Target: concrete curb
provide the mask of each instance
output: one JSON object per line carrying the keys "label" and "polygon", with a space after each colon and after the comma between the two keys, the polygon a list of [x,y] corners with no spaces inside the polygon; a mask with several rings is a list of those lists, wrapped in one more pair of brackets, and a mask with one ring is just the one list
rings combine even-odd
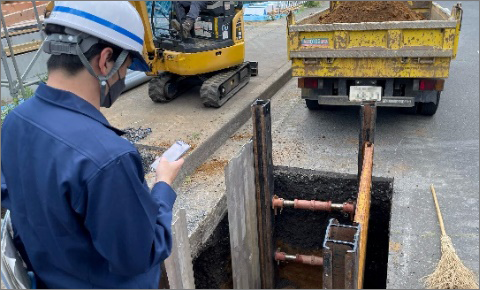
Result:
{"label": "concrete curb", "polygon": [[251,101],[246,105],[230,120],[220,128],[204,142],[198,147],[185,159],[185,163],[176,180],[173,185],[175,189],[179,188],[186,177],[193,174],[198,167],[202,164],[218,149],[227,141],[229,137],[233,134],[250,119],[251,115],[250,110],[251,103],[257,99],[269,99],[277,93],[280,88],[291,79],[292,75],[291,70],[291,63],[289,61],[276,72],[269,77],[264,84],[260,85],[247,96]]}

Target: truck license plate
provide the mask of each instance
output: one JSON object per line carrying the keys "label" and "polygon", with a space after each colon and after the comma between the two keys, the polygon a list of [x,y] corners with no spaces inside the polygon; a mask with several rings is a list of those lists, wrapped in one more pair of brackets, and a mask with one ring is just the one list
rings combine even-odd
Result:
{"label": "truck license plate", "polygon": [[381,101],[381,97],[382,87],[380,86],[350,86],[349,100],[353,102],[372,101]]}

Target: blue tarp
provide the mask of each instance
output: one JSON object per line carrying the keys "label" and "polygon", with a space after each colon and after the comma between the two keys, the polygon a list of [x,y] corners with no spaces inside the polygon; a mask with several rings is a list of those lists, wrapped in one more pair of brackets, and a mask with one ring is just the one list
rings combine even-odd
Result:
{"label": "blue tarp", "polygon": [[155,35],[158,37],[161,33],[165,34],[167,32],[164,30],[169,28],[168,18],[171,10],[172,5],[172,1],[146,1],[146,3],[149,19],[150,20],[152,9],[152,3],[155,2],[154,21]]}

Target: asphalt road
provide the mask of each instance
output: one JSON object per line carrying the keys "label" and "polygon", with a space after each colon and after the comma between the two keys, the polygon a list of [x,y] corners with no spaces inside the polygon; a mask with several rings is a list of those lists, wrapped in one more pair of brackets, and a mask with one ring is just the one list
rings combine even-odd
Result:
{"label": "asphalt road", "polygon": [[[439,109],[434,117],[408,115],[397,109],[379,108],[375,138],[374,175],[394,178],[394,193],[392,210],[388,284],[388,288],[422,288],[420,278],[432,272],[440,256],[440,232],[429,187],[432,182],[435,186],[444,217],[447,232],[452,238],[460,258],[478,274],[479,264],[479,54],[479,2],[463,2],[464,16],[457,58],[451,64],[450,78],[446,81]],[[302,101],[294,79],[272,98],[273,138],[274,161],[275,165],[284,165],[356,174],[359,119],[358,107],[342,107],[329,110],[309,111]],[[440,2],[443,7],[451,8],[456,2]]]}

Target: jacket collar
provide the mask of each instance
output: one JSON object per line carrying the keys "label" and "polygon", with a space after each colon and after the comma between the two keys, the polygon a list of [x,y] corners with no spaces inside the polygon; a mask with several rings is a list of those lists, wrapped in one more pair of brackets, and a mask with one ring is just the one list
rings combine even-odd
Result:
{"label": "jacket collar", "polygon": [[106,127],[114,131],[117,135],[121,136],[125,134],[125,132],[110,125],[104,115],[91,104],[85,100],[70,92],[54,88],[49,86],[44,83],[40,83],[35,93],[35,96],[48,103],[52,105],[62,107],[69,110],[82,114],[95,120],[101,123]]}

